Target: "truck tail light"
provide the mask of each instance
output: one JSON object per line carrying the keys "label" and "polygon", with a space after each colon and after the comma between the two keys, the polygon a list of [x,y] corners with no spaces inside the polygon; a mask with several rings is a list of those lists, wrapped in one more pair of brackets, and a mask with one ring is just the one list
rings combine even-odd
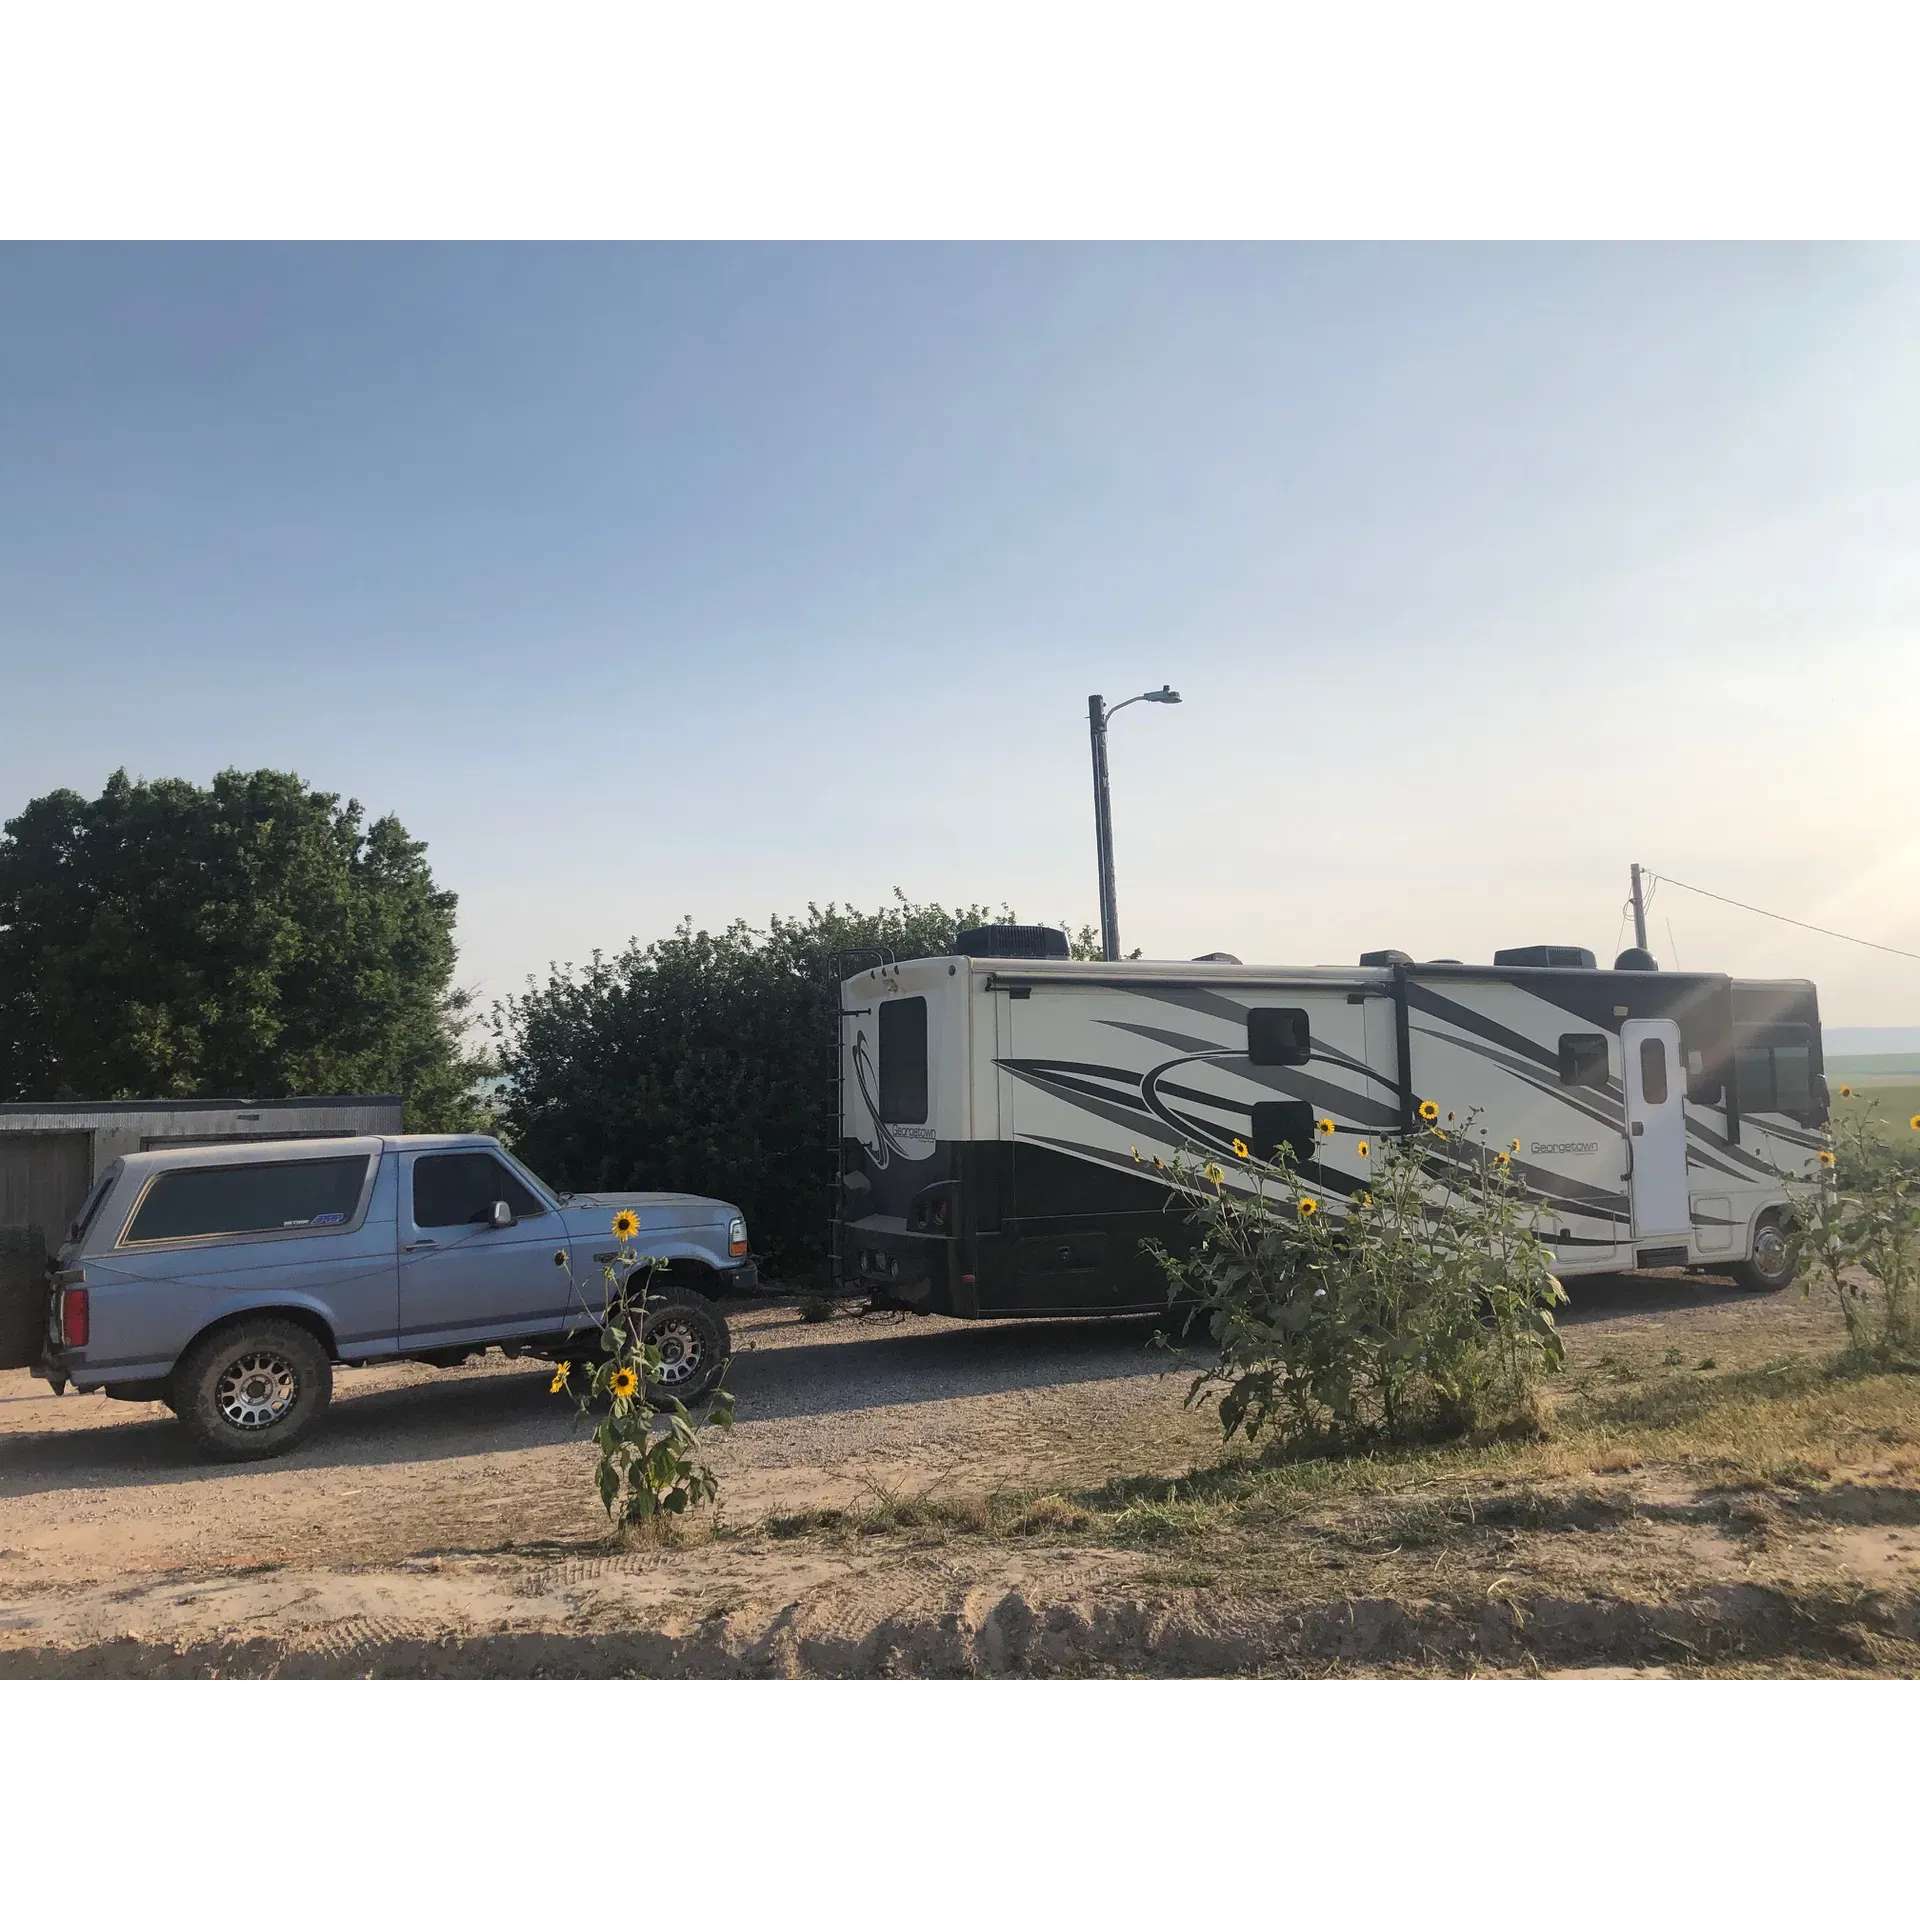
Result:
{"label": "truck tail light", "polygon": [[742,1257],[748,1252],[749,1244],[746,1226],[743,1217],[736,1215],[729,1222],[729,1253],[731,1257]]}
{"label": "truck tail light", "polygon": [[72,1286],[63,1290],[60,1297],[60,1320],[62,1343],[66,1348],[84,1348],[88,1343],[90,1335],[90,1306],[88,1290],[83,1286]]}

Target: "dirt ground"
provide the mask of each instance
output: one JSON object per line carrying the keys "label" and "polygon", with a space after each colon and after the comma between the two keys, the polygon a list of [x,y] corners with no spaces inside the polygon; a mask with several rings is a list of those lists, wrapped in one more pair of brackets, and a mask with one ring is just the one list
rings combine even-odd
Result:
{"label": "dirt ground", "polygon": [[[0,1374],[0,1674],[446,1674],[1502,1671],[1912,1671],[1920,1581],[1920,1425],[1899,1382],[1820,1402],[1815,1465],[1803,1413],[1794,1458],[1752,1480],[1753,1438],[1717,1440],[1768,1399],[1769,1367],[1835,1349],[1838,1323],[1821,1305],[1696,1277],[1578,1283],[1568,1313],[1567,1433],[1528,1454],[1339,1476],[1210,1506],[1206,1477],[1223,1458],[1214,1415],[1181,1405],[1196,1359],[1153,1348],[1150,1322],[961,1323],[894,1317],[804,1325],[789,1303],[734,1314],[738,1426],[711,1443],[724,1505],[666,1545],[622,1546],[590,1491],[591,1440],[537,1362],[340,1370],[328,1419],[290,1458],[241,1468],[202,1461],[163,1408],[51,1392],[23,1373]],[[1617,1446],[1594,1394],[1639,1395],[1640,1417],[1685,1433],[1678,1449]]]}

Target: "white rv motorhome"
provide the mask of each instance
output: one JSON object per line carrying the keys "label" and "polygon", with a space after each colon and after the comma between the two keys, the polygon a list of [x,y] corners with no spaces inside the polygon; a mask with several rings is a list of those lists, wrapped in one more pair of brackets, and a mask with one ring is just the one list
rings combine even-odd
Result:
{"label": "white rv motorhome", "polygon": [[1580,948],[1513,949],[1485,967],[1369,953],[1356,968],[1070,961],[1056,929],[976,928],[952,955],[870,967],[841,982],[841,1132],[834,1243],[841,1281],[915,1310],[963,1316],[1113,1313],[1165,1307],[1165,1280],[1142,1242],[1183,1243],[1186,1217],[1151,1162],[1180,1154],[1219,1161],[1232,1184],[1251,1185],[1236,1137],[1263,1161],[1290,1142],[1310,1184],[1336,1214],[1368,1178],[1358,1143],[1417,1131],[1423,1102],[1486,1131],[1486,1151],[1509,1148],[1565,1276],[1691,1266],[1726,1270],[1752,1289],[1777,1290],[1793,1277],[1783,1222],[1791,1181],[1810,1173],[1827,1110],[1816,993],[1810,982],[1661,972],[1637,950],[1603,970]]}

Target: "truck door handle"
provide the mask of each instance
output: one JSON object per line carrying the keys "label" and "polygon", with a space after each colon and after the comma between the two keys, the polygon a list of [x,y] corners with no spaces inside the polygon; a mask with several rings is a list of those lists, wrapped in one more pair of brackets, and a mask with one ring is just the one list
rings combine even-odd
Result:
{"label": "truck door handle", "polygon": [[402,1243],[401,1250],[410,1252],[437,1248],[440,1243],[436,1240],[427,1239]]}
{"label": "truck door handle", "polygon": [[1644,1123],[1636,1120],[1631,1125],[1631,1131],[1634,1137],[1644,1137]]}

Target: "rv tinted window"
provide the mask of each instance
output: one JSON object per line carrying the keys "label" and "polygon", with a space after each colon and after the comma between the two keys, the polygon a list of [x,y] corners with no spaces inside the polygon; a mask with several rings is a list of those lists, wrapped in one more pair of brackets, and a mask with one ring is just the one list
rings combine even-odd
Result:
{"label": "rv tinted window", "polygon": [[182,1169],[160,1175],[147,1190],[123,1238],[130,1243],[346,1224],[356,1213],[368,1163],[366,1155]]}
{"label": "rv tinted window", "polygon": [[1253,1008],[1248,1015],[1248,1050],[1251,1063],[1258,1065],[1305,1065],[1311,1057],[1310,1026],[1307,1011],[1297,1008]]}
{"label": "rv tinted window", "polygon": [[1315,1150],[1314,1109],[1310,1103],[1299,1101],[1275,1101],[1255,1103],[1250,1113],[1253,1155],[1262,1162],[1270,1162],[1283,1144],[1291,1149],[1290,1161],[1297,1166],[1311,1162]]}
{"label": "rv tinted window", "polygon": [[1562,1034],[1559,1041],[1559,1077],[1562,1085],[1606,1088],[1609,1079],[1607,1042],[1604,1034]]}
{"label": "rv tinted window", "polygon": [[1639,1060],[1642,1098],[1649,1105],[1665,1104],[1668,1096],[1668,1080],[1665,1044],[1657,1038],[1646,1038],[1639,1043]]}
{"label": "rv tinted window", "polygon": [[504,1200],[511,1206],[515,1220],[541,1215],[545,1210],[529,1189],[494,1156],[484,1151],[420,1155],[413,1166],[413,1219],[421,1229],[489,1224],[495,1201]]}
{"label": "rv tinted window", "polygon": [[1741,1046],[1735,1053],[1735,1077],[1738,1103],[1744,1113],[1766,1113],[1778,1110],[1774,1095],[1771,1049]]}
{"label": "rv tinted window", "polygon": [[882,1002],[878,1013],[880,1119],[887,1123],[920,1124],[928,1118],[927,1003],[923,995]]}

